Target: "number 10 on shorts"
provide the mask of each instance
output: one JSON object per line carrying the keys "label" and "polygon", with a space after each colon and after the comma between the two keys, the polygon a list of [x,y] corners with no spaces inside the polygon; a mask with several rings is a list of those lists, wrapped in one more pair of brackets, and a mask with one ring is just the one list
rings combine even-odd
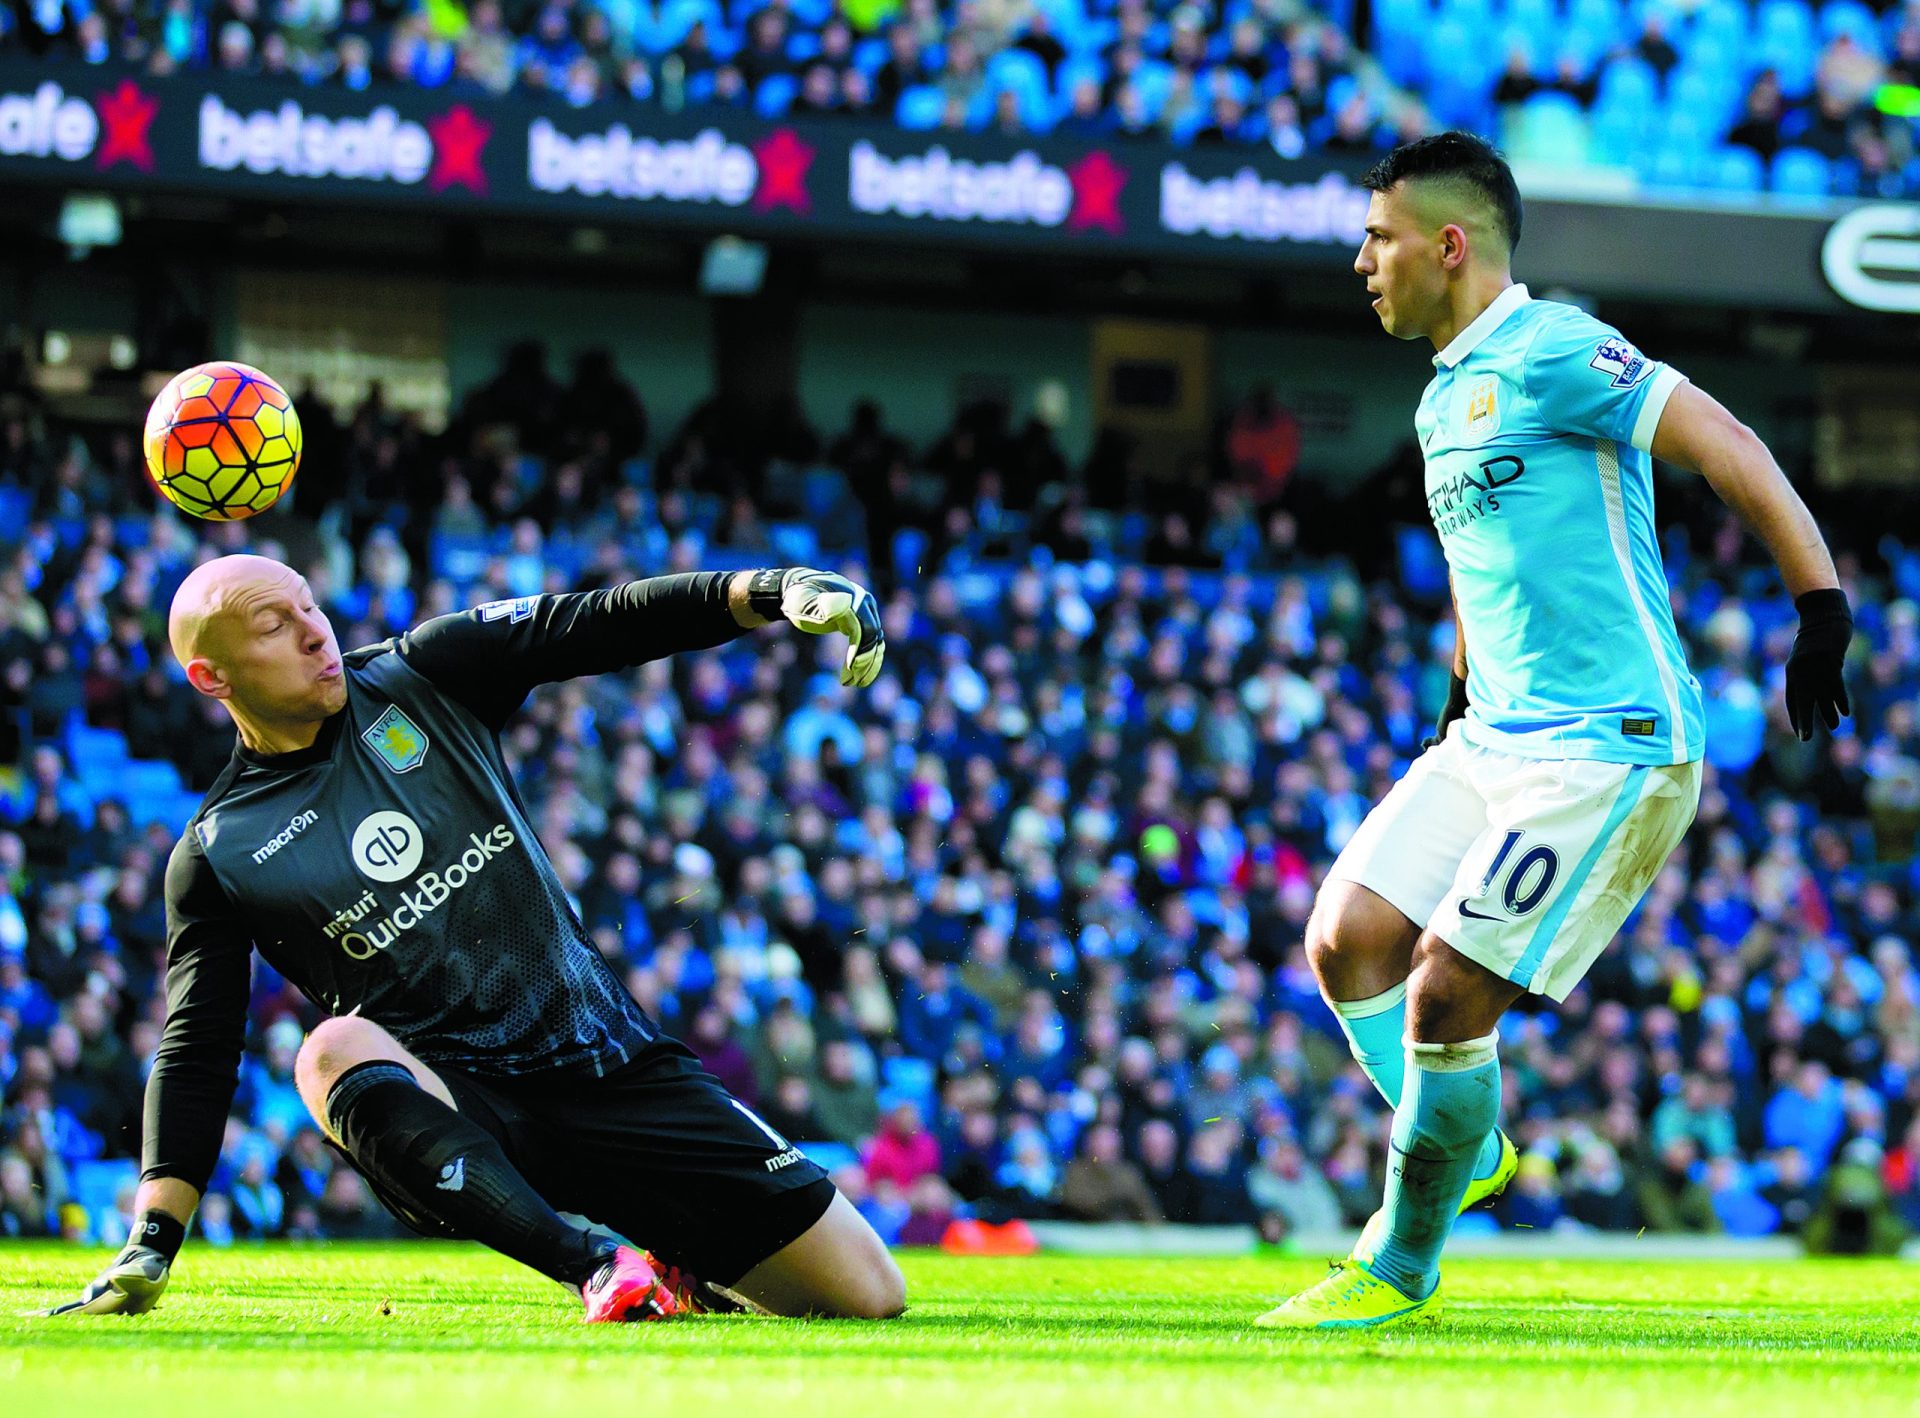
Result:
{"label": "number 10 on shorts", "polygon": [[1560,863],[1557,851],[1547,844],[1537,844],[1515,855],[1526,834],[1520,829],[1509,829],[1481,881],[1478,894],[1485,895],[1505,870],[1500,900],[1513,917],[1523,917],[1538,908],[1548,898],[1558,874]]}

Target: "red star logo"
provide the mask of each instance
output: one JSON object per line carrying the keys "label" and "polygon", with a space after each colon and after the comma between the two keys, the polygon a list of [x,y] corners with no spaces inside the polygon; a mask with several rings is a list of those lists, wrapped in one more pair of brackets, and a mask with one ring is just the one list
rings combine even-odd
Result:
{"label": "red star logo", "polygon": [[802,216],[811,213],[811,201],[807,183],[807,176],[815,156],[815,150],[790,129],[782,127],[768,134],[753,150],[760,172],[760,180],[751,202],[755,210],[765,211],[783,205]]}
{"label": "red star logo", "polygon": [[1116,236],[1123,232],[1124,224],[1119,207],[1119,197],[1128,179],[1126,170],[1120,166],[1102,149],[1088,154],[1067,171],[1073,188],[1073,203],[1065,224],[1069,231],[1100,229]]}
{"label": "red star logo", "polygon": [[147,96],[130,80],[123,80],[116,89],[98,95],[95,107],[104,133],[96,151],[96,165],[101,168],[124,161],[144,172],[152,171],[154,161],[150,138],[150,128],[158,109],[158,101]]}
{"label": "red star logo", "polygon": [[484,148],[491,134],[491,126],[476,116],[470,108],[461,103],[442,115],[428,120],[426,124],[434,147],[434,161],[427,178],[428,191],[441,192],[456,184],[482,195],[487,193],[487,180],[483,164]]}

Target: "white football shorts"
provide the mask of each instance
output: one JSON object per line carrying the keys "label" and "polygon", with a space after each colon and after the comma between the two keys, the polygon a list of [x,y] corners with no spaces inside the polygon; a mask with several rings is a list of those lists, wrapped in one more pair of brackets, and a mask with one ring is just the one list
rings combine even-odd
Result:
{"label": "white football shorts", "polygon": [[1468,744],[1456,724],[1442,743],[1423,753],[1357,829],[1330,870],[1328,878],[1355,882],[1374,892],[1473,961],[1532,992],[1563,1001],[1612,939],[1682,839],[1697,810],[1702,764],[1647,766],[1587,760],[1534,760]]}

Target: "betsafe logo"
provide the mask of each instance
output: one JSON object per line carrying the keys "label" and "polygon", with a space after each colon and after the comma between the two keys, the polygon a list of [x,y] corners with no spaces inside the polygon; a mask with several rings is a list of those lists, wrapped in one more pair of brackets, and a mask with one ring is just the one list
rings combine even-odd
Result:
{"label": "betsafe logo", "polygon": [[0,156],[42,158],[77,164],[91,156],[97,169],[125,163],[141,171],[153,170],[150,130],[160,105],[131,80],[123,80],[116,88],[99,93],[92,103],[67,92],[53,81],[41,83],[30,93],[0,91]]}
{"label": "betsafe logo", "polygon": [[1107,152],[1096,150],[1066,169],[1046,162],[1034,151],[1023,149],[1004,160],[978,162],[953,156],[943,145],[893,158],[861,139],[849,153],[849,200],[856,212],[912,219],[1030,225],[1074,231],[1103,231],[1118,236],[1125,228],[1118,201],[1129,175]]}
{"label": "betsafe logo", "polygon": [[1242,167],[1230,177],[1203,178],[1193,174],[1177,160],[1162,167],[1160,179],[1160,222],[1164,229],[1181,235],[1271,243],[1358,245],[1363,237],[1369,193],[1339,172],[1327,172],[1313,182],[1292,183],[1264,178],[1252,167]]}
{"label": "betsafe logo", "polygon": [[635,134],[624,122],[579,135],[565,133],[543,116],[528,125],[527,180],[536,191],[629,201],[712,204],[736,208],[749,204],[760,212],[782,207],[805,216],[813,208],[807,182],[816,150],[789,127],[775,128],[750,147],[732,140],[716,128],[706,128],[691,138],[657,138]]}
{"label": "betsafe logo", "polygon": [[275,108],[242,112],[211,92],[202,98],[198,116],[198,159],[209,170],[314,179],[341,179],[415,186],[437,193],[458,186],[484,196],[488,188],[483,162],[492,127],[462,103],[420,123],[402,117],[390,105],[378,105],[365,114],[335,117],[307,111],[297,100],[285,99]]}

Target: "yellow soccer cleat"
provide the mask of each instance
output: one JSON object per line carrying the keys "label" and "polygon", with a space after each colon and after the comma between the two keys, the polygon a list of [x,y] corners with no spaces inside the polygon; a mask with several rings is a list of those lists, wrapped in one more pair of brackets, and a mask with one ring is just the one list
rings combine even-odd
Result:
{"label": "yellow soccer cleat", "polygon": [[[1503,1193],[1517,1172],[1519,1155],[1511,1139],[1502,1130],[1499,1134],[1501,1145],[1500,1159],[1495,1171],[1487,1177],[1471,1181],[1458,1208],[1459,1215],[1475,1207],[1491,1201]],[[1386,1226],[1385,1210],[1381,1207],[1370,1216],[1349,1258],[1370,1262],[1385,1234]]]}
{"label": "yellow soccer cleat", "polygon": [[1392,1285],[1374,1276],[1362,1263],[1350,1259],[1332,1263],[1325,1278],[1254,1320],[1256,1327],[1305,1330],[1341,1330],[1378,1328],[1395,1325],[1436,1323],[1442,1315],[1442,1304],[1438,1288],[1423,1300],[1412,1300]]}

